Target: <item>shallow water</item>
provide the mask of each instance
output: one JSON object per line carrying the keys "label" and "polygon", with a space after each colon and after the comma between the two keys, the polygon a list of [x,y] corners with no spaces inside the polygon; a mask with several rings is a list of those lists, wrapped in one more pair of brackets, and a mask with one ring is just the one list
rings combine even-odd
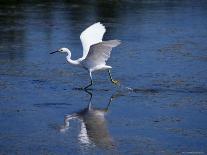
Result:
{"label": "shallow water", "polygon": [[[26,2],[22,1],[14,2],[0,2],[0,90],[0,154],[107,154],[187,154],[191,153],[206,154],[207,150],[207,46],[207,3],[203,1],[151,1],[90,1],[86,2],[82,1],[78,3],[74,1],[50,2]],[[50,52],[62,47],[70,48],[74,59],[81,56],[82,49],[79,38],[81,31],[88,26],[100,20],[108,28],[103,40],[116,38],[122,40],[122,44],[114,49],[108,64],[113,66],[112,76],[122,82],[120,87],[113,86],[109,81],[107,72],[100,72],[94,73],[94,85],[90,93],[74,89],[86,85],[89,81],[88,75],[84,70],[68,65],[64,54],[49,55]],[[87,107],[91,103],[91,110]],[[130,90],[126,87],[134,89]]]}

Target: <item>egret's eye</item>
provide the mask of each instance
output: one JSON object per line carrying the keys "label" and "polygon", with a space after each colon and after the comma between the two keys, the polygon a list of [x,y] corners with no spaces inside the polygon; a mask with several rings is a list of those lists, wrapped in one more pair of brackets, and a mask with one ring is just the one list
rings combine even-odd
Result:
{"label": "egret's eye", "polygon": [[62,49],[59,51],[64,51]]}

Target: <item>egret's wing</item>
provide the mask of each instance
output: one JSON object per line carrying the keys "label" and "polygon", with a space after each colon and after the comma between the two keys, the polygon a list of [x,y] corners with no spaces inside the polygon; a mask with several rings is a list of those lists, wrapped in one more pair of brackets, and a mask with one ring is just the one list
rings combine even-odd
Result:
{"label": "egret's wing", "polygon": [[83,31],[80,36],[80,39],[82,43],[83,49],[83,54],[82,59],[85,59],[89,51],[91,45],[96,44],[103,41],[102,40],[104,34],[106,30],[104,25],[103,25],[99,22],[97,23],[96,23],[92,25]]}
{"label": "egret's wing", "polygon": [[86,58],[85,57],[85,61],[86,61],[93,65],[94,67],[98,65],[104,65],[110,56],[110,55],[112,48],[117,46],[122,42],[119,40],[108,40],[110,41],[105,41],[95,44],[91,46],[88,54]]}

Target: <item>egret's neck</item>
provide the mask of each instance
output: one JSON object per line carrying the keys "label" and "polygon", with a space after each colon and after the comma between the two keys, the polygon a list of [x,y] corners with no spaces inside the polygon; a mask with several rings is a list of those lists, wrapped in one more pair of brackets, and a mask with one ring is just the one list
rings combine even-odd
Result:
{"label": "egret's neck", "polygon": [[66,58],[69,63],[73,65],[79,65],[81,63],[77,60],[72,60],[71,57],[71,53],[68,53],[67,57]]}

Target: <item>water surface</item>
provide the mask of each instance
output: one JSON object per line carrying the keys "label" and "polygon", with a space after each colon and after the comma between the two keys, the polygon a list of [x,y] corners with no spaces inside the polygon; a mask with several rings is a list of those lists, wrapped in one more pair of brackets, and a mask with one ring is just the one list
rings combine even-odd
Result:
{"label": "water surface", "polygon": [[[42,2],[32,2],[18,1],[0,2],[0,90],[0,118],[1,122],[0,129],[0,154],[114,154],[184,154],[193,153],[206,154],[207,150],[207,56],[207,5],[206,1],[160,1],[156,0],[144,1],[77,1]],[[100,20],[106,26],[107,31],[103,39],[122,39],[122,44],[114,49],[108,64],[113,66],[112,73],[114,78],[120,80],[123,87],[116,87],[110,83],[107,72],[100,72],[94,73],[94,83],[93,90],[89,93],[74,89],[88,84],[89,80],[88,74],[84,70],[68,65],[64,54],[49,55],[50,52],[62,47],[71,48],[73,60],[82,56],[82,50],[79,35],[86,27]],[[132,87],[133,91],[123,88]],[[91,110],[87,107],[91,103]]]}

